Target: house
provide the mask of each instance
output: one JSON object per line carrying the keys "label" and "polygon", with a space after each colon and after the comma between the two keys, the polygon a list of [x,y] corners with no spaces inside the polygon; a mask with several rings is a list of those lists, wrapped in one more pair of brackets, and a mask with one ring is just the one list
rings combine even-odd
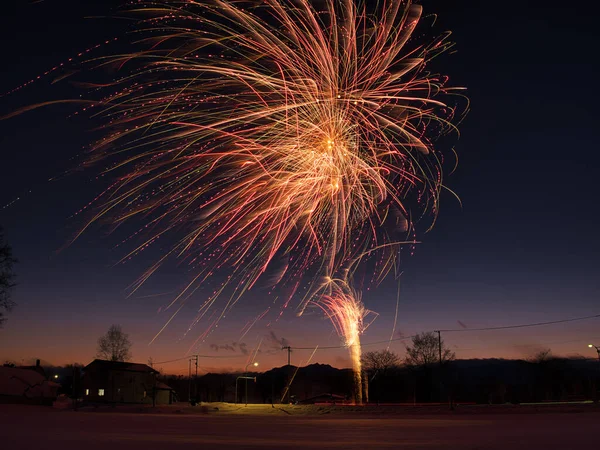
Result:
{"label": "house", "polygon": [[58,390],[60,385],[52,381],[46,379],[45,373],[38,360],[36,366],[24,367],[16,367],[4,366],[0,367],[0,403],[21,403],[51,405],[56,399]]}
{"label": "house", "polygon": [[156,380],[157,371],[145,364],[102,360],[96,359],[83,369],[83,376],[81,385],[82,389],[81,393],[84,401],[95,403],[141,403],[152,404],[154,399],[156,404],[169,404],[173,402],[174,398],[173,390],[165,384]]}

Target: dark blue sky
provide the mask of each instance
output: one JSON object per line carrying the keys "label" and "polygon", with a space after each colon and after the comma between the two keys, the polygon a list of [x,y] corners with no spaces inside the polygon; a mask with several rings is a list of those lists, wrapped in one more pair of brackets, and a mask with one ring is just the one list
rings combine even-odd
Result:
{"label": "dark blue sky", "polygon": [[[398,327],[405,334],[440,328],[459,328],[458,320],[470,327],[504,325],[560,319],[600,313],[600,250],[597,173],[600,168],[598,149],[598,94],[600,32],[597,22],[599,7],[593,2],[534,2],[424,1],[425,11],[439,14],[434,33],[452,29],[457,53],[441,57],[440,68],[451,76],[452,84],[467,86],[472,110],[462,125],[458,143],[459,167],[445,183],[461,196],[462,207],[449,195],[444,196],[437,226],[429,233],[418,236],[423,241],[413,258],[403,260]],[[121,256],[112,239],[96,229],[59,253],[82,222],[70,217],[93,198],[100,185],[92,172],[79,173],[51,182],[45,181],[76,165],[78,153],[92,135],[85,119],[68,119],[72,106],[53,106],[0,122],[0,222],[19,259],[19,285],[14,297],[19,305],[0,334],[0,357],[15,359],[38,357],[58,363],[68,360],[87,361],[93,356],[96,338],[112,323],[120,323],[133,336],[135,359],[167,360],[185,354],[198,331],[182,337],[193,315],[193,307],[170,327],[166,335],[150,347],[146,345],[167,318],[156,311],[186,279],[174,270],[164,272],[144,291],[144,295],[166,294],[144,298],[125,299],[124,290],[151,261],[142,258],[124,266],[111,266]],[[114,20],[88,19],[84,17],[111,14],[110,1],[45,1],[39,3],[5,2],[0,30],[3,54],[0,72],[0,92],[8,91],[96,43],[120,34],[126,25]],[[446,339],[460,357],[527,356],[543,346],[560,354],[586,353],[587,340],[600,341],[596,320],[509,332],[447,334]],[[302,318],[286,317],[269,329],[258,327],[244,338],[250,348],[262,340],[267,349],[269,330],[298,346],[339,344],[329,323],[314,315]],[[43,79],[0,100],[0,116],[26,104],[60,98],[77,98],[81,91],[65,82],[50,86],[51,78]],[[362,338],[365,343],[390,337],[397,290],[392,280],[364,296],[367,307],[382,314]],[[237,340],[244,322],[260,313],[261,293],[252,294],[200,349],[210,354],[209,343],[222,344]],[[345,350],[316,353],[315,361],[346,365]],[[238,367],[241,359],[207,361],[207,367]],[[284,355],[265,357],[269,364],[284,363]],[[391,348],[402,353],[403,344],[397,341]]]}

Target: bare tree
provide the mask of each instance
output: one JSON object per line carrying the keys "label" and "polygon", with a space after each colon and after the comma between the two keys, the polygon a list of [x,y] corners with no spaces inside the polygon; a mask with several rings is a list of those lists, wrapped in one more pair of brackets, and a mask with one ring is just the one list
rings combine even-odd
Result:
{"label": "bare tree", "polygon": [[362,364],[364,369],[369,372],[378,372],[376,371],[384,372],[392,368],[397,367],[400,363],[400,357],[395,353],[388,350],[383,350],[379,351],[372,351],[365,353],[362,357]]}
{"label": "bare tree", "polygon": [[0,227],[0,328],[6,319],[4,315],[13,308],[15,304],[12,300],[11,297],[12,290],[15,285],[14,281],[15,277],[13,270],[13,266],[17,261],[13,256],[11,247],[6,242],[5,244],[2,230]]}
{"label": "bare tree", "polygon": [[536,363],[541,363],[549,360],[552,359],[552,354],[551,349],[547,348],[549,349],[543,349],[536,352],[530,359],[531,362]]}
{"label": "bare tree", "polygon": [[98,339],[98,343],[97,356],[103,359],[113,361],[127,361],[131,359],[131,343],[128,334],[123,333],[120,325],[111,325],[111,326],[106,334]]}
{"label": "bare tree", "polygon": [[[437,336],[432,332],[426,332],[415,335],[412,339],[412,346],[407,346],[406,349],[407,355],[405,360],[407,365],[412,366],[419,366],[428,365],[439,362],[439,351],[440,343]],[[450,361],[455,358],[455,354],[450,349],[446,348],[443,339],[441,341],[441,348],[442,362]]]}

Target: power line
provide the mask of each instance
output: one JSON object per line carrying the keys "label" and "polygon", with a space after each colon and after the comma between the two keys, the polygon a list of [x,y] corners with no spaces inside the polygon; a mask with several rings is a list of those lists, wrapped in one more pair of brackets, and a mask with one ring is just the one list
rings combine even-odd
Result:
{"label": "power line", "polygon": [[158,362],[154,362],[152,363],[156,365],[161,364],[165,364],[180,361],[186,359],[188,359],[188,357],[184,357],[180,358],[166,361]]}
{"label": "power line", "polygon": [[[447,332],[464,332],[487,331],[533,327],[556,324],[600,318],[600,314],[587,316],[553,321],[532,323],[504,326],[476,328],[454,329],[442,329],[434,331]],[[364,343],[361,344],[362,347],[412,339],[417,335],[412,335],[393,339]],[[218,356],[214,355],[196,355],[200,358],[219,359],[228,359],[246,357],[246,355]],[[318,346],[319,350],[335,349],[339,349],[351,347],[346,345],[337,345],[335,346]],[[177,359],[154,363],[157,364],[165,364],[180,361],[189,358],[188,356]],[[290,350],[314,350],[315,346],[311,347],[290,347]]]}
{"label": "power line", "polygon": [[413,335],[409,336],[401,337],[399,338],[389,339],[381,341],[373,342],[362,344],[362,346],[376,345],[386,343],[397,341],[401,341],[411,339],[415,337],[416,337],[416,335]]}
{"label": "power line", "polygon": [[445,332],[461,332],[484,331],[510,329],[532,327],[540,326],[563,323],[585,320],[587,320],[600,317],[600,314],[588,316],[554,321],[532,323],[515,325],[505,326],[489,327],[479,328],[451,329],[441,329],[438,331]]}
{"label": "power line", "polygon": [[[553,345],[558,345],[577,342],[587,342],[591,340],[595,340],[600,339],[600,337],[592,337],[590,338],[586,338],[557,341],[552,341],[550,342],[546,341],[542,342],[538,342],[531,344],[512,344],[513,346],[521,348],[546,346]],[[464,347],[454,347],[460,351],[469,351],[485,349],[494,348],[502,348],[507,346],[505,345],[489,345],[485,344],[480,346],[474,347],[462,348]]]}
{"label": "power line", "polygon": [[[479,328],[463,329],[445,329],[435,330],[436,333],[438,331],[443,332],[462,332],[483,331],[487,331],[508,329],[532,327],[547,325],[592,319],[600,317],[600,314],[587,316],[553,321],[532,323],[515,325]],[[411,339],[417,335],[415,335],[398,338],[360,344],[363,346],[361,347],[375,345],[391,342]],[[319,346],[319,349],[332,349],[347,348],[350,346],[342,345],[336,346]],[[313,350],[315,347],[292,347],[292,349],[299,350]]]}
{"label": "power line", "polygon": [[[380,341],[365,343],[360,344],[361,347],[380,344],[411,339],[417,335],[411,335],[413,336],[408,336],[392,339],[388,339]],[[349,345],[327,346],[318,346],[319,349],[336,349],[352,347],[355,344],[348,346]],[[291,347],[292,350],[314,350],[315,346],[313,347]]]}
{"label": "power line", "polygon": [[190,358],[194,358],[199,357],[197,358],[219,359],[223,359],[244,358],[248,356],[246,355],[234,355],[230,356],[210,355],[191,355],[180,358],[166,361],[152,363],[156,365],[160,364],[164,364],[186,360]]}

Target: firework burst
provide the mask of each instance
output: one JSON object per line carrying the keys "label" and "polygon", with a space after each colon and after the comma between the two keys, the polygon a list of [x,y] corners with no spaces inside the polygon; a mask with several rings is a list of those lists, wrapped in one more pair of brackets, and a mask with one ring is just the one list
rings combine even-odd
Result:
{"label": "firework burst", "polygon": [[450,91],[444,77],[426,71],[426,62],[451,46],[446,35],[422,46],[412,37],[421,17],[421,7],[406,1],[365,2],[353,0],[267,0],[260,2],[163,0],[132,2],[131,12],[142,16],[135,30],[138,51],[89,61],[96,66],[116,66],[122,76],[97,90],[105,93],[92,109],[110,131],[91,148],[91,162],[102,160],[116,181],[98,200],[90,224],[105,218],[117,225],[138,217],[148,238],[124,258],[137,254],[171,231],[183,237],[139,279],[138,287],[171,255],[185,259],[197,273],[194,279],[171,304],[175,310],[218,270],[228,271],[227,280],[200,306],[199,321],[227,289],[229,298],[210,321],[213,326],[276,261],[284,260],[272,285],[291,287],[285,306],[297,293],[300,282],[307,285],[298,301],[300,312],[309,304],[318,304],[332,321],[350,349],[360,383],[360,341],[366,311],[357,293],[350,288],[354,264],[366,254],[379,254],[375,269],[379,280],[392,268],[400,245],[412,227],[415,215],[405,201],[409,192],[414,191],[420,214],[429,210],[435,218],[442,181],[442,161],[432,146],[432,139],[452,129],[454,109],[442,100]]}

